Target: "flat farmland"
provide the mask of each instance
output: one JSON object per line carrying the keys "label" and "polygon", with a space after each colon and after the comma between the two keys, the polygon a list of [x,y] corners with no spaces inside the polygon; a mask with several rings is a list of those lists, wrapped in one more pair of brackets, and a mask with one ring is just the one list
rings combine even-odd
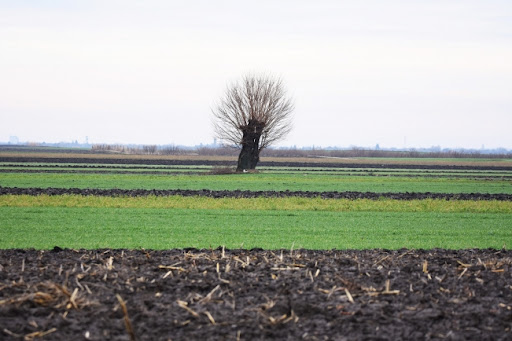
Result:
{"label": "flat farmland", "polygon": [[[231,158],[212,157],[201,160],[193,156],[165,157],[124,155],[49,153],[4,154],[0,154],[0,206],[3,218],[2,229],[10,232],[0,239],[0,248],[25,247],[50,248],[54,246],[79,248],[103,247],[160,249],[182,247],[205,248],[223,246],[230,248],[249,247],[262,247],[266,249],[297,248],[331,249],[368,248],[500,248],[512,244],[511,226],[512,202],[512,170],[510,160],[451,159],[445,160],[352,159],[263,159],[258,173],[230,174]],[[31,233],[27,226],[38,227],[39,233]],[[103,226],[96,221],[96,216],[109,223]],[[47,231],[51,238],[42,238],[42,231]],[[66,240],[66,235],[76,237],[73,242]],[[129,226],[123,233],[112,233],[116,228],[120,231]]]}
{"label": "flat farmland", "polygon": [[257,173],[232,174],[233,158],[188,156],[172,157],[92,154],[0,152],[0,310],[1,338],[8,340],[41,338],[61,341],[78,337],[95,340],[254,339],[452,339],[484,338],[506,339],[511,332],[512,310],[512,168],[510,160],[452,159],[263,159]]}
{"label": "flat farmland", "polygon": [[[373,192],[377,193],[392,192],[476,193],[495,193],[512,194],[512,167],[503,162],[496,166],[497,162],[489,160],[489,164],[480,162],[478,166],[470,166],[471,162],[465,161],[453,164],[431,165],[429,160],[426,164],[380,164],[378,168],[373,164],[360,164],[361,160],[355,160],[353,166],[344,162],[336,164],[332,163],[325,164],[290,161],[275,162],[263,161],[258,173],[242,174],[219,174],[211,175],[212,171],[219,173],[232,163],[225,161],[208,160],[204,161],[178,159],[174,160],[164,159],[141,160],[152,164],[129,164],[136,159],[118,159],[116,154],[116,158],[108,159],[86,159],[97,162],[91,164],[67,163],[79,159],[56,159],[31,157],[26,160],[47,160],[51,162],[8,162],[9,158],[0,158],[0,185],[6,187],[32,187],[124,189],[239,190],[262,191],[306,191],[317,192],[338,191]],[[55,163],[56,160],[65,160],[65,163]],[[15,160],[23,159],[17,156]]]}

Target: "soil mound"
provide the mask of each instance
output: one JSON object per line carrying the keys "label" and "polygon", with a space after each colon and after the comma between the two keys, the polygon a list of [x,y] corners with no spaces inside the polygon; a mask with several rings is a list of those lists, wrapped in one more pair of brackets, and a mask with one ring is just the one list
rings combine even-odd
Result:
{"label": "soil mound", "polygon": [[109,196],[113,197],[120,196],[130,196],[134,197],[147,196],[171,196],[175,195],[186,196],[203,196],[215,198],[242,198],[271,197],[295,197],[314,198],[319,197],[325,199],[368,199],[377,200],[382,198],[386,198],[400,200],[431,199],[454,200],[487,200],[512,201],[512,194],[467,193],[435,193],[427,192],[423,193],[411,192],[394,193],[390,192],[385,193],[367,192],[353,192],[349,191],[343,192],[284,191],[259,191],[237,190],[228,191],[226,190],[210,190],[206,189],[200,190],[161,190],[153,189],[149,190],[141,189],[100,189],[88,188],[84,189],[74,188],[32,188],[0,187],[0,195],[39,195],[43,194],[50,195],[80,195]]}

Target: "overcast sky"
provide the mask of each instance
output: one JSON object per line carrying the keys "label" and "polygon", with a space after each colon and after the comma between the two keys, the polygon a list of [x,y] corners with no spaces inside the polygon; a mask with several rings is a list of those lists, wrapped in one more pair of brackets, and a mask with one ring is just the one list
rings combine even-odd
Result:
{"label": "overcast sky", "polygon": [[97,143],[178,144],[192,145],[214,141],[211,109],[229,84],[247,73],[266,73],[281,77],[295,104],[293,132],[278,145],[301,146],[424,147],[434,146],[476,148],[512,147],[512,1],[508,0],[369,0],[302,0],[154,1],[120,0],[48,1],[0,0],[0,141],[8,141],[10,136],[17,136],[22,141],[55,142],[76,140]]}

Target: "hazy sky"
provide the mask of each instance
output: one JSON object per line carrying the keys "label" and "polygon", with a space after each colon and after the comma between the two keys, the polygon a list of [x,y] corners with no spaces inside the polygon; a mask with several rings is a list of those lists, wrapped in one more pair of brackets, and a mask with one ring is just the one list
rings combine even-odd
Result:
{"label": "hazy sky", "polygon": [[88,139],[93,143],[186,144],[212,143],[211,109],[230,83],[247,73],[270,73],[281,77],[295,102],[294,131],[279,145],[318,146],[409,147],[512,147],[512,1],[508,0],[369,0],[262,0],[112,1],[0,0],[0,141],[6,141],[15,134],[21,141],[56,142]]}

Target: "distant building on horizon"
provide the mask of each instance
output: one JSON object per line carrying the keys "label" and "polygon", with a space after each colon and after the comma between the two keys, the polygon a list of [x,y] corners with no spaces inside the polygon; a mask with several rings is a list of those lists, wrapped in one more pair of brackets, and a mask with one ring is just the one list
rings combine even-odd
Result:
{"label": "distant building on horizon", "polygon": [[16,136],[10,136],[9,139],[9,144],[13,144],[15,145],[19,144],[19,138]]}

